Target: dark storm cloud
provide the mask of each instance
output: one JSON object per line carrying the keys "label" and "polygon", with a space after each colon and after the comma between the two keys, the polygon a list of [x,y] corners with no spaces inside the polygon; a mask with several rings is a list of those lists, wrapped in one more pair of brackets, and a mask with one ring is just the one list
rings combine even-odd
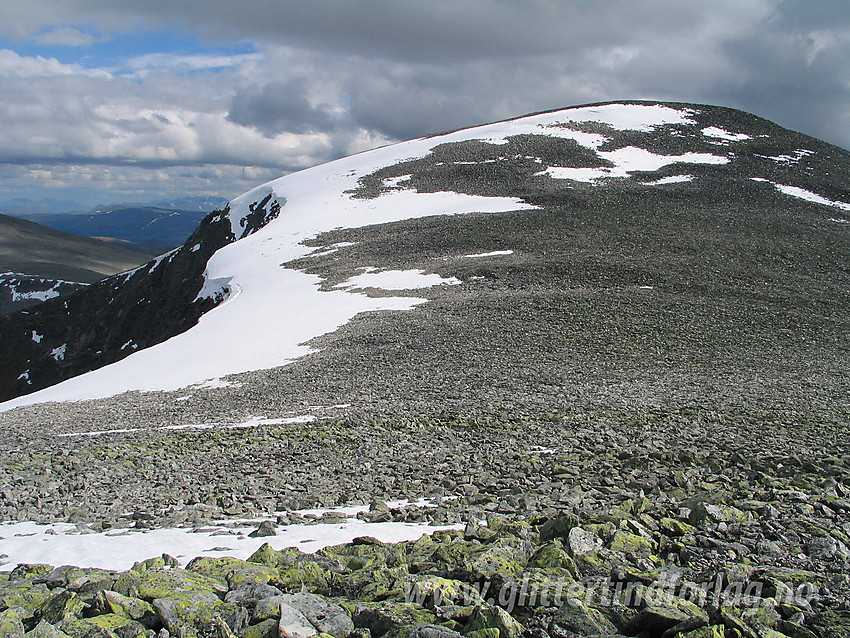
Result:
{"label": "dark storm cloud", "polygon": [[265,84],[256,91],[249,89],[236,96],[228,115],[228,120],[241,125],[253,126],[267,135],[275,135],[283,132],[302,133],[311,133],[334,129],[341,124],[339,113],[335,113],[332,104],[313,104],[307,97],[307,81],[301,78],[288,81],[275,81]]}

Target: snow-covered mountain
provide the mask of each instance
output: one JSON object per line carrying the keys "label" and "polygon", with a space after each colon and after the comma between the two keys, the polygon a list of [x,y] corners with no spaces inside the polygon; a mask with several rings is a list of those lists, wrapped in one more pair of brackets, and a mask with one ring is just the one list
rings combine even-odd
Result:
{"label": "snow-covered mountain", "polygon": [[676,389],[714,386],[721,375],[792,383],[795,366],[805,365],[823,375],[839,374],[846,354],[850,300],[850,153],[739,111],[699,105],[630,102],[591,105],[538,114],[385,147],[292,174],[255,188],[207,217],[185,245],[135,270],[111,278],[68,299],[49,302],[0,322],[0,395],[5,409],[39,402],[96,399],[131,391],[173,391],[230,377],[246,402],[253,384],[287,388],[280,397],[255,399],[262,405],[305,405],[319,396],[338,403],[401,398],[429,405],[513,403],[540,407],[568,399],[572,387],[592,388],[601,379],[632,384],[632,392],[661,392],[676,374]]}

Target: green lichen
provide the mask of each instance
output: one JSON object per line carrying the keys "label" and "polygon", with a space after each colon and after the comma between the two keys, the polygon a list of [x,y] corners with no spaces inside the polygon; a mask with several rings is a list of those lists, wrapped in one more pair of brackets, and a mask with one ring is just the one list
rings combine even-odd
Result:
{"label": "green lichen", "polygon": [[610,551],[621,552],[629,555],[642,556],[648,556],[653,552],[654,544],[649,540],[639,535],[617,530],[609,545]]}
{"label": "green lichen", "polygon": [[79,617],[86,605],[74,592],[65,590],[48,598],[40,607],[40,614],[42,618],[51,624],[57,624],[69,617]]}
{"label": "green lichen", "polygon": [[141,573],[138,588],[138,597],[149,601],[159,598],[167,597],[175,593],[191,593],[198,592],[207,593],[228,591],[225,582],[196,573],[179,569],[169,570],[149,570]]}
{"label": "green lichen", "polygon": [[464,628],[464,633],[467,635],[472,632],[483,629],[497,629],[499,632],[499,638],[516,638],[522,633],[523,629],[522,625],[518,622],[506,611],[500,607],[488,606],[477,606],[475,610]]}

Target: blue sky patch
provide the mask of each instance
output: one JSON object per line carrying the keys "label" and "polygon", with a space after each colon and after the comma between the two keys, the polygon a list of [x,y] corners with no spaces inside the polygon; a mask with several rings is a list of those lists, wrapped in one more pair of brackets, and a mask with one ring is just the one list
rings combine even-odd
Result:
{"label": "blue sky patch", "polygon": [[208,56],[229,56],[256,53],[256,48],[252,42],[246,41],[227,43],[209,43],[201,41],[193,34],[182,32],[175,29],[165,29],[153,31],[145,30],[102,36],[95,31],[77,27],[72,28],[80,34],[80,41],[90,36],[92,43],[77,46],[45,43],[61,39],[59,29],[47,30],[29,39],[16,42],[0,37],[0,49],[9,49],[23,56],[37,56],[56,59],[63,63],[74,64],[91,69],[118,69],[129,60],[151,54],[181,56],[203,55]]}

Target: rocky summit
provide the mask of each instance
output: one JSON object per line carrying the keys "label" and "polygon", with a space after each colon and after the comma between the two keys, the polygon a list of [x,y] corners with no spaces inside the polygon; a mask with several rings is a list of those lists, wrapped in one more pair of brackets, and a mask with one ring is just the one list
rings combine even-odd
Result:
{"label": "rocky summit", "polygon": [[[359,518],[375,525],[429,523],[446,529],[416,541],[388,543],[367,536],[309,553],[267,545],[245,558],[163,556],[125,570],[12,563],[0,578],[0,635],[273,637],[562,638],[616,635],[679,638],[850,636],[850,343],[850,153],[741,111],[704,105],[623,101],[553,111],[388,146],[282,177],[248,192],[208,216],[184,245],[150,263],[0,319],[0,521],[71,522],[79,535],[150,534],[156,527],[199,531],[224,520],[252,520],[258,537],[304,523],[304,510],[373,503]],[[431,498],[433,507],[398,509],[384,500]],[[317,529],[340,524],[338,514],[310,519]]]}

